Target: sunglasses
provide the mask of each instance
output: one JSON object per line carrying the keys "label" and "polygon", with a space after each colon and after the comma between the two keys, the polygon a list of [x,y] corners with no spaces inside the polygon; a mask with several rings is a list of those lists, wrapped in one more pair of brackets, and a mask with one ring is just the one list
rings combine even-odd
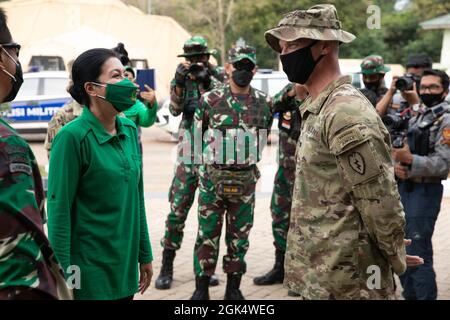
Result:
{"label": "sunglasses", "polygon": [[233,62],[233,67],[237,70],[241,70],[252,71],[255,67],[255,65],[250,61],[246,59],[245,59],[238,61],[234,63]]}
{"label": "sunglasses", "polygon": [[0,46],[1,46],[6,49],[14,49],[16,56],[19,57],[20,49],[21,49],[21,45],[16,43],[3,43],[5,44],[0,44]]}

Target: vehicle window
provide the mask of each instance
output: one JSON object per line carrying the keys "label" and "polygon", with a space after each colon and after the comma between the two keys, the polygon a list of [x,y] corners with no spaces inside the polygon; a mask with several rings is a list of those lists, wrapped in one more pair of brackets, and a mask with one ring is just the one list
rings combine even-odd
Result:
{"label": "vehicle window", "polygon": [[285,78],[274,78],[270,79],[269,77],[268,82],[268,94],[272,97],[274,96],[284,88],[289,82],[289,80]]}
{"label": "vehicle window", "polygon": [[20,99],[22,97],[37,95],[38,94],[39,82],[39,78],[25,78],[23,83],[17,95],[16,99]]}
{"label": "vehicle window", "polygon": [[44,94],[47,95],[63,95],[67,94],[66,89],[66,88],[68,84],[68,79],[64,78],[45,78],[44,81]]}

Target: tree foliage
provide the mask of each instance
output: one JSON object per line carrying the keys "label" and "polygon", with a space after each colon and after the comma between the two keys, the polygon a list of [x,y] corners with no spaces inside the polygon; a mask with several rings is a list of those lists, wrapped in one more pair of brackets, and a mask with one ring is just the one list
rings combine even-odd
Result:
{"label": "tree foliage", "polygon": [[[443,34],[442,30],[422,30],[419,23],[450,12],[450,0],[412,0],[400,11],[395,11],[396,0],[328,0],[327,3],[335,4],[344,29],[356,35],[357,39],[350,44],[341,46],[341,58],[362,58],[370,54],[381,54],[387,63],[404,63],[410,54],[423,52],[429,54],[435,61],[439,61]],[[191,33],[203,35],[208,39],[211,48],[217,48],[222,55],[238,39],[242,37],[247,43],[256,47],[259,67],[276,68],[278,64],[278,58],[276,53],[272,51],[265,41],[264,32],[277,25],[283,14],[296,9],[305,9],[323,1],[305,0],[261,0],[255,1],[237,0],[154,0],[153,13],[172,16]],[[381,10],[381,29],[369,29],[366,22],[370,15],[366,9],[372,4],[378,5]]]}

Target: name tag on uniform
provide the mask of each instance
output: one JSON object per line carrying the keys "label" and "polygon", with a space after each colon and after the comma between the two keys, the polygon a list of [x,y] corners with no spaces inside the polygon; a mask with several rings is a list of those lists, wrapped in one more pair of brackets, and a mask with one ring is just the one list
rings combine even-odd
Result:
{"label": "name tag on uniform", "polygon": [[32,174],[32,171],[31,166],[21,163],[11,163],[9,167],[11,173],[15,173],[20,172],[30,175]]}
{"label": "name tag on uniform", "polygon": [[222,191],[223,195],[232,196],[241,195],[243,194],[243,190],[242,186],[238,185],[222,185]]}

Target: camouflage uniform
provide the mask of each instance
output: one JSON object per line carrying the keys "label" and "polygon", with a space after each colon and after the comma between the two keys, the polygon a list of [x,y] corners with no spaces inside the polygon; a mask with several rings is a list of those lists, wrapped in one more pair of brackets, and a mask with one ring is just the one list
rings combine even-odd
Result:
{"label": "camouflage uniform", "polygon": [[[384,61],[382,57],[378,55],[370,55],[363,59],[361,66],[361,73],[364,75],[374,75],[376,74],[383,75],[391,70],[388,66],[384,65]],[[384,80],[381,80],[376,88],[367,87],[361,90],[367,98],[371,92],[376,97],[373,102],[374,106],[381,100],[388,90],[385,85]],[[370,91],[370,93],[365,93],[366,90]],[[370,98],[369,101],[372,102]]]}
{"label": "camouflage uniform", "polygon": [[[296,171],[290,227],[288,235],[285,268],[285,285],[306,299],[395,299],[393,272],[401,275],[406,269],[406,256],[404,242],[404,232],[405,218],[394,175],[389,134],[376,112],[360,92],[353,87],[349,76],[344,76],[328,84],[314,100],[307,98],[301,107],[302,128],[296,151]],[[281,52],[277,39],[288,41],[303,38],[349,42],[355,38],[341,30],[334,5],[319,5],[307,10],[299,10],[287,15],[276,28],[268,31],[265,36],[272,48]],[[379,281],[371,282],[373,273]]]}
{"label": "camouflage uniform", "polygon": [[[174,79],[171,83],[171,97],[169,109],[173,116],[178,116],[182,114],[182,118],[179,129],[178,159],[174,171],[174,175],[169,192],[170,212],[165,223],[166,227],[164,236],[161,240],[161,244],[164,249],[177,250],[180,248],[183,237],[183,230],[188,213],[193,203],[198,183],[197,167],[191,162],[187,161],[187,155],[182,153],[190,150],[193,155],[193,151],[191,137],[193,121],[193,111],[198,108],[198,103],[202,94],[214,88],[220,87],[221,83],[213,76],[211,76],[211,83],[207,88],[201,83],[187,79],[186,89],[181,97],[177,95],[175,91],[176,85]],[[209,64],[210,75],[216,75],[215,68]],[[188,109],[190,103],[195,105],[195,106]]]}
{"label": "camouflage uniform", "polygon": [[[228,85],[203,95],[200,107],[195,114],[195,134],[204,133],[203,158],[204,164],[200,166],[199,173],[200,177],[199,212],[199,227],[194,254],[194,270],[197,277],[210,276],[215,272],[219,251],[219,241],[222,228],[223,218],[226,211],[226,235],[227,253],[223,259],[223,269],[226,274],[242,274],[246,272],[245,255],[249,246],[248,237],[253,224],[253,216],[255,196],[255,185],[260,175],[256,164],[260,159],[260,155],[267,139],[267,134],[272,121],[271,106],[272,102],[266,94],[254,88],[250,88],[250,95],[241,100],[232,95],[230,86]],[[251,142],[239,138],[239,132],[252,135]]]}
{"label": "camouflage uniform", "polygon": [[[173,269],[173,261],[175,257],[175,253],[181,246],[183,236],[183,232],[188,213],[193,203],[196,190],[198,186],[198,170],[192,159],[193,153],[192,132],[194,112],[198,108],[201,95],[206,92],[221,85],[221,83],[214,77],[219,74],[212,65],[208,61],[207,70],[207,81],[197,81],[193,79],[187,74],[183,81],[183,93],[179,97],[176,92],[177,84],[177,78],[178,68],[174,78],[171,83],[171,92],[169,110],[173,116],[182,116],[178,134],[179,138],[177,157],[173,179],[169,191],[168,199],[170,204],[170,210],[165,223],[165,232],[160,244],[164,249],[162,254],[163,258],[161,270],[159,275],[155,282],[156,289],[169,289],[172,283]],[[178,56],[188,59],[198,56],[209,55],[213,52],[208,50],[206,40],[200,36],[194,36],[186,41],[183,49],[185,53]],[[218,280],[213,278],[212,285],[218,285]]]}
{"label": "camouflage uniform", "polygon": [[46,299],[71,299],[72,295],[65,283],[64,274],[56,258],[44,231],[43,225],[45,221],[44,194],[38,166],[32,151],[24,140],[18,136],[16,132],[0,118],[0,257],[0,299],[31,298]]}
{"label": "camouflage uniform", "polygon": [[295,97],[288,97],[287,93],[293,88],[293,84],[289,84],[274,97],[273,104],[273,112],[280,112],[279,121],[279,134],[278,169],[275,177],[270,209],[272,213],[272,230],[274,238],[274,245],[276,249],[284,255],[286,247],[286,242],[288,230],[292,199],[293,184],[295,177],[295,153],[297,142],[299,136],[300,120],[298,107],[300,103]]}
{"label": "camouflage uniform", "polygon": [[49,157],[52,143],[54,138],[63,126],[81,115],[83,108],[79,103],[73,100],[66,104],[60,109],[57,112],[52,118],[49,123],[46,137],[45,142],[45,148],[47,151],[48,158]]}

